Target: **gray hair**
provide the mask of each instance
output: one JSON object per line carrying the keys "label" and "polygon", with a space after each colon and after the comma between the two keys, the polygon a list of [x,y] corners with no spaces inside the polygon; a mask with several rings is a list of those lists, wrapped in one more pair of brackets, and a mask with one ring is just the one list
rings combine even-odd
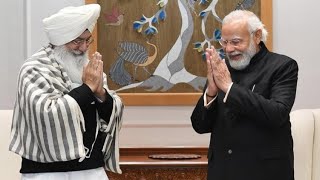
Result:
{"label": "gray hair", "polygon": [[234,21],[247,21],[248,25],[248,30],[250,33],[253,32],[258,31],[256,30],[261,29],[262,30],[262,34],[261,41],[266,42],[268,33],[264,25],[261,21],[253,12],[245,10],[234,10],[226,16],[225,16],[221,25],[230,23]]}

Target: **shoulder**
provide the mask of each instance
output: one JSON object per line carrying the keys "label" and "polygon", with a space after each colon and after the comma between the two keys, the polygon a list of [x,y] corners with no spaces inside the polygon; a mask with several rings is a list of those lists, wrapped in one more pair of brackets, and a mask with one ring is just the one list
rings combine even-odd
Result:
{"label": "shoulder", "polygon": [[274,66],[280,68],[289,67],[289,66],[293,68],[298,68],[298,64],[296,60],[286,55],[282,54],[275,53],[273,52],[269,52],[268,54],[268,58],[267,58],[269,63],[273,64]]}
{"label": "shoulder", "polygon": [[19,76],[26,76],[30,75],[34,76],[38,75],[43,76],[50,76],[54,75],[55,76],[61,76],[61,69],[57,62],[53,59],[52,55],[48,53],[45,49],[40,50],[34,54],[24,62],[20,69]]}
{"label": "shoulder", "polygon": [[45,48],[41,48],[38,52],[35,53],[24,62],[21,69],[26,68],[32,69],[41,67],[42,68],[47,68],[51,69],[53,68],[57,68],[58,66],[57,62],[55,61],[52,53],[53,51],[47,47],[43,47]]}
{"label": "shoulder", "polygon": [[286,78],[293,77],[297,77],[298,76],[298,72],[299,70],[297,61],[290,57],[286,55],[275,53],[270,53],[267,60],[268,60],[269,68],[272,72],[273,76],[273,78],[285,77]]}

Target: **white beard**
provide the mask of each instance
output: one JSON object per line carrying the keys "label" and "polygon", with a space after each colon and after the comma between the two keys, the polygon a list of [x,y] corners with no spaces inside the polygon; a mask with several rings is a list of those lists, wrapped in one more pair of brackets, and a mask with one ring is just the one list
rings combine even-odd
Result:
{"label": "white beard", "polygon": [[63,67],[71,81],[73,83],[72,88],[74,88],[82,84],[82,79],[83,67],[89,62],[87,53],[82,54],[78,54],[74,52],[69,50],[63,45],[54,48],[54,52],[53,53],[54,57],[59,64]]}
{"label": "white beard", "polygon": [[[256,53],[256,49],[253,40],[250,40],[250,44],[248,48],[245,52],[242,53],[238,51],[236,51],[230,54],[227,54],[228,59],[231,67],[237,70],[242,70],[246,68],[250,63],[251,59]],[[235,55],[237,54],[242,54],[243,57],[239,60],[234,60],[230,59],[229,55]]]}

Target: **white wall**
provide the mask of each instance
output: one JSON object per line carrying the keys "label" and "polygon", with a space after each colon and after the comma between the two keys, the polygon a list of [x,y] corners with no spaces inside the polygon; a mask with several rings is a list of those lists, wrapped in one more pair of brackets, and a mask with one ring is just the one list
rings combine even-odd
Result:
{"label": "white wall", "polygon": [[320,72],[319,70],[320,64],[319,56],[317,54],[319,50],[320,31],[320,22],[319,24],[320,14],[319,7],[320,3],[319,1],[307,0],[302,1],[298,0],[274,0],[273,12],[274,18],[273,17],[274,47],[274,51],[285,54],[295,59],[299,65],[299,75],[297,95],[295,103],[294,109],[309,108],[320,108],[320,82],[319,84]]}
{"label": "white wall", "polygon": [[12,109],[13,105],[14,97],[14,93],[16,86],[16,79],[19,68],[25,56],[26,51],[24,41],[24,30],[23,32],[24,24],[23,20],[24,8],[24,3],[17,0],[9,1],[5,1],[5,3],[2,3],[0,7],[0,20],[1,24],[0,33],[0,53],[1,57],[0,64],[0,81],[2,85],[0,89],[0,109]]}

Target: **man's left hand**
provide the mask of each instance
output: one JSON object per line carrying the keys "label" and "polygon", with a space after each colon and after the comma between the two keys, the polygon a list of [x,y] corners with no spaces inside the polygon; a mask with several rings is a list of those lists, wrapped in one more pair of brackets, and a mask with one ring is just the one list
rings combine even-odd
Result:
{"label": "man's left hand", "polygon": [[97,79],[98,86],[95,92],[94,93],[96,97],[103,101],[106,99],[106,95],[105,94],[106,92],[104,88],[103,87],[103,65],[102,56],[99,52],[95,52],[93,55],[93,57],[91,61],[95,61],[97,62],[97,66],[96,70],[97,72],[100,76],[101,77]]}
{"label": "man's left hand", "polygon": [[214,80],[218,88],[222,90],[222,91],[226,93],[230,84],[232,83],[232,81],[230,73],[224,59],[222,60],[217,52],[213,46],[210,47],[215,50],[211,51],[211,61],[210,61],[214,78]]}

